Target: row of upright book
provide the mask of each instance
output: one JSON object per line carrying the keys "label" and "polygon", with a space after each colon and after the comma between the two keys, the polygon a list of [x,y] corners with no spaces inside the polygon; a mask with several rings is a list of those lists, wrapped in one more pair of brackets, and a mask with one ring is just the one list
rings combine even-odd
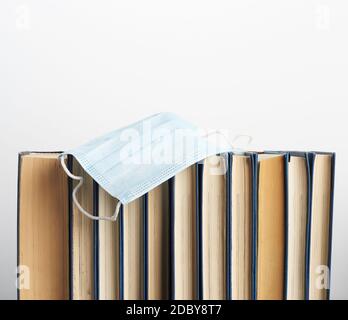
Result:
{"label": "row of upright book", "polygon": [[[311,152],[266,152],[262,153],[222,154],[210,157],[186,169],[140,198],[122,206],[116,222],[91,220],[80,213],[73,203],[71,195],[75,182],[66,176],[58,160],[59,153],[24,152],[19,155],[18,190],[18,233],[19,299],[108,299],[230,299],[234,300],[265,299],[329,299],[329,293],[335,154]],[[83,207],[97,216],[111,215],[117,202],[85,173],[77,161],[69,156],[67,165],[74,174],[83,176],[85,181],[77,197]]]}

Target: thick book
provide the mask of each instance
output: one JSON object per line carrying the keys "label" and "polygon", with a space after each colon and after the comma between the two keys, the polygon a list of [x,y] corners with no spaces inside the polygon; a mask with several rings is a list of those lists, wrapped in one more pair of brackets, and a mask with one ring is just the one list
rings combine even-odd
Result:
{"label": "thick book", "polygon": [[306,281],[307,279],[306,298],[312,300],[324,300],[329,299],[330,287],[331,251],[332,231],[333,209],[334,173],[335,167],[335,153],[324,153],[312,152],[309,156],[311,180],[310,210],[308,224],[307,260]]}
{"label": "thick book", "polygon": [[305,299],[305,293],[306,257],[307,235],[309,210],[310,188],[310,177],[308,155],[302,152],[290,152],[288,157],[287,166],[287,206],[286,229],[286,255],[285,278],[285,298],[288,300],[301,300]]}
{"label": "thick book", "polygon": [[252,154],[231,154],[229,156],[228,177],[229,181],[228,186],[228,195],[227,195],[229,214],[228,219],[228,249],[227,253],[228,265],[228,281],[227,285],[229,286],[228,297],[233,300],[248,300],[252,298],[253,278],[252,274],[253,266],[253,219],[254,201],[255,193],[253,187],[255,181],[254,170],[254,160]]}
{"label": "thick book", "polygon": [[68,179],[61,167],[58,158],[58,153],[23,152],[19,156],[18,187],[18,268],[19,275],[18,280],[18,299],[23,300],[46,299],[69,299],[69,222]]}
{"label": "thick book", "polygon": [[171,280],[172,284],[171,289],[171,299],[187,300],[199,298],[199,245],[198,241],[199,237],[198,199],[198,184],[197,165],[192,165],[178,174],[170,180],[170,185],[171,225]]}
{"label": "thick book", "polygon": [[208,157],[200,165],[200,216],[200,244],[201,264],[200,268],[201,276],[201,298],[209,300],[218,299],[227,299],[227,216],[228,212],[227,191],[227,184],[228,154]]}
{"label": "thick book", "polygon": [[[120,300],[120,214],[115,222],[107,221],[102,220],[98,222],[98,260],[99,282],[98,284],[99,300]],[[111,216],[116,208],[117,200],[108,194],[104,189],[99,186],[98,193],[98,216]]]}
{"label": "thick book", "polygon": [[170,189],[169,182],[167,181],[152,190],[146,195],[145,226],[145,244],[146,282],[146,298],[150,300],[169,299],[171,291],[170,274]]}
{"label": "thick book", "polygon": [[[70,261],[71,283],[71,299],[76,300],[93,300],[98,298],[98,270],[97,265],[98,254],[97,250],[98,236],[98,225],[97,221],[92,220],[82,214],[71,200],[70,207],[70,218],[71,222],[70,231]],[[97,215],[98,192],[97,185],[89,175],[85,172],[77,161],[69,157],[68,163],[71,171],[75,175],[83,177],[83,183],[77,194],[77,200],[84,209]],[[78,181],[70,181],[71,185],[70,189],[76,188]]]}
{"label": "thick book", "polygon": [[285,154],[260,154],[258,157],[258,195],[257,226],[256,231],[257,235],[256,274],[256,298],[259,300],[279,300],[284,298],[285,247],[286,199],[286,185],[285,162],[287,158]]}
{"label": "thick book", "polygon": [[129,300],[142,300],[146,298],[147,287],[146,280],[146,250],[145,246],[146,242],[146,222],[145,220],[146,196],[137,199],[128,204],[121,206],[120,219],[119,217],[120,229],[120,299]]}

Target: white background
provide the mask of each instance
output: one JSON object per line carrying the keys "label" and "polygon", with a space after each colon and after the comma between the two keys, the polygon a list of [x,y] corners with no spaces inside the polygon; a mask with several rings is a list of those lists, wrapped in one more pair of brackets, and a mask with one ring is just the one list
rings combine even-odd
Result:
{"label": "white background", "polygon": [[235,134],[247,134],[253,136],[252,149],[288,149],[337,151],[337,159],[332,271],[332,298],[348,298],[348,248],[347,171],[348,43],[348,1],[305,1],[301,0],[281,1],[216,1],[192,0],[62,1],[35,0],[30,1],[0,0],[0,142],[1,146],[0,185],[0,298],[8,299],[15,298],[17,152],[25,150],[65,150],[83,143],[96,136],[160,111],[173,111],[203,127],[229,129]]}

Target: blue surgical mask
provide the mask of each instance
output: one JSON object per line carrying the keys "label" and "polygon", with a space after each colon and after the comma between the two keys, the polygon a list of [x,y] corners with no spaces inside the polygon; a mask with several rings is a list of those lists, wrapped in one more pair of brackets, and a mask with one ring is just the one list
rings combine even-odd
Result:
{"label": "blue surgical mask", "polygon": [[[60,155],[61,164],[69,177],[80,181],[73,191],[73,200],[78,209],[91,219],[102,220],[116,220],[121,204],[126,204],[140,197],[189,166],[211,155],[228,152],[232,150],[231,144],[225,139],[212,139],[212,136],[190,123],[171,113],[159,113],[126,127],[113,131],[79,147],[68,151]],[[113,216],[96,217],[89,213],[78,203],[76,194],[83,183],[83,178],[70,173],[66,166],[64,159],[66,155],[72,155],[89,175],[104,189],[112,196],[119,200]]]}

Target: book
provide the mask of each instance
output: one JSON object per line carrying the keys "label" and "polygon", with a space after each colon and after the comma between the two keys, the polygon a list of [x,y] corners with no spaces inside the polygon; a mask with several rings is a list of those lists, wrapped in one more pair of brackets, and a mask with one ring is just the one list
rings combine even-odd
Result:
{"label": "book", "polygon": [[291,300],[303,300],[305,297],[305,283],[306,261],[306,243],[307,231],[309,191],[309,174],[308,159],[306,154],[301,154],[297,153],[293,155],[291,153],[289,159],[287,166],[288,173],[287,204],[287,242],[286,273],[285,277],[286,287],[286,299]]}
{"label": "book", "polygon": [[260,154],[258,157],[258,200],[257,223],[257,269],[256,298],[259,300],[279,300],[284,298],[284,276],[285,244],[285,155],[281,154]]}
{"label": "book", "polygon": [[248,154],[231,154],[229,167],[231,172],[230,177],[231,180],[229,201],[231,218],[231,231],[229,235],[230,239],[230,248],[229,252],[230,258],[230,291],[231,299],[236,300],[248,300],[252,298],[252,279],[253,245],[252,238],[253,216],[253,162],[252,155]]}
{"label": "book", "polygon": [[18,264],[19,268],[18,299],[23,300],[45,299],[52,300],[69,299],[69,220],[68,211],[69,207],[68,194],[68,180],[58,161],[58,153],[23,152],[19,156],[18,189]]}
{"label": "book", "polygon": [[198,299],[199,295],[198,286],[199,286],[198,241],[198,217],[197,198],[198,194],[197,171],[197,165],[192,165],[175,176],[171,181],[171,238],[172,273],[171,275],[172,287],[171,298],[182,300]]}
{"label": "book", "polygon": [[169,182],[167,181],[149,192],[146,197],[147,198],[146,217],[146,249],[147,255],[146,259],[147,269],[147,291],[146,296],[148,300],[169,299],[170,297],[170,220],[170,197]]}
{"label": "book", "polygon": [[311,180],[312,184],[311,189],[311,198],[310,217],[308,227],[308,246],[307,297],[311,300],[325,300],[329,298],[330,273],[331,263],[332,216],[333,206],[334,171],[335,159],[335,154],[327,153],[310,153]]}
{"label": "book", "polygon": [[[102,220],[98,222],[99,234],[98,253],[99,287],[99,300],[120,300],[120,216],[118,216],[116,221],[113,222]],[[117,202],[117,200],[109,195],[103,188],[99,187],[98,198],[98,214],[101,216],[109,216],[114,212]]]}
{"label": "book", "polygon": [[147,290],[145,281],[146,277],[145,272],[145,231],[145,216],[144,212],[145,208],[145,196],[137,199],[128,204],[121,207],[120,217],[121,241],[121,257],[120,261],[121,267],[121,291],[120,298],[126,300],[141,300],[145,299]]}
{"label": "book", "polygon": [[[71,258],[71,298],[75,300],[93,300],[98,298],[98,289],[97,250],[98,237],[97,232],[97,222],[90,219],[81,213],[74,203],[71,200],[70,211],[71,227],[70,231],[71,233],[70,237],[71,241],[70,246]],[[74,175],[83,177],[83,183],[77,194],[77,199],[83,208],[89,212],[93,212],[97,216],[97,185],[89,175],[85,172],[77,161],[73,159],[71,166],[71,170]],[[73,180],[71,188],[75,188],[79,181]]]}
{"label": "book", "polygon": [[226,246],[227,242],[226,231],[227,209],[227,203],[226,199],[227,191],[227,158],[223,156],[211,156],[203,161],[201,172],[201,212],[200,216],[201,230],[201,247],[202,263],[201,267],[202,277],[202,299],[212,300],[215,299],[226,299],[227,295],[227,272],[226,268],[227,260],[226,254],[227,250]]}

